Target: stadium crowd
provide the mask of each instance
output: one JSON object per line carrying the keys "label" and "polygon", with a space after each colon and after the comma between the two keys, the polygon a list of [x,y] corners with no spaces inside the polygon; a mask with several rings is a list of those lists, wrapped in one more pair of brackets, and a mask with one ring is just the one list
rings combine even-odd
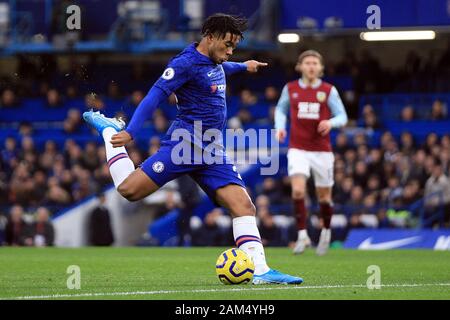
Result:
{"label": "stadium crowd", "polygon": [[[43,98],[46,108],[67,110],[67,116],[59,127],[62,134],[69,135],[87,131],[91,135],[89,141],[81,142],[68,137],[61,148],[50,138],[41,149],[35,146],[35,123],[22,122],[16,127],[17,135],[5,137],[0,158],[0,216],[9,216],[8,221],[0,223],[5,230],[13,230],[14,236],[3,240],[7,243],[27,245],[51,244],[53,240],[49,234],[47,241],[36,240],[36,235],[50,228],[49,216],[103,190],[111,181],[105,158],[105,149],[82,121],[80,108],[67,108],[67,101],[81,97],[80,87],[69,82],[64,88],[51,84],[63,76],[51,56],[34,63],[21,56],[17,75],[21,79],[1,79],[0,109],[21,110],[21,97],[36,96]],[[337,214],[342,213],[348,217],[349,227],[412,227],[418,225],[418,209],[413,206],[424,198],[424,216],[430,218],[425,226],[430,227],[439,224],[450,227],[450,134],[439,136],[434,133],[428,134],[424,143],[416,142],[413,132],[406,131],[397,137],[385,128],[374,107],[369,104],[363,107],[359,118],[337,134],[334,145],[336,159],[333,198]],[[287,176],[266,177],[261,185],[253,186],[252,195],[257,205],[262,237],[269,245],[286,245],[291,239],[290,225],[275,217],[282,215],[292,217],[290,190]],[[250,127],[256,123],[272,124],[274,108],[281,89],[271,85],[257,91],[244,87],[234,96],[237,100],[236,109],[230,113],[229,127]],[[369,77],[361,80],[361,75],[378,75],[383,73],[377,60],[364,52],[353,65],[350,53],[339,63],[327,65],[327,75],[351,74],[355,83],[353,95],[370,91],[370,83],[383,83]],[[109,81],[103,97],[89,93],[84,96],[84,108],[106,109],[108,101],[123,101],[123,107],[116,115],[128,119],[145,94],[143,89],[132,90],[130,95],[114,81]],[[129,155],[136,166],[158,150],[160,138],[169,126],[168,115],[162,110],[158,110],[153,117],[152,127],[154,134],[145,144],[146,149],[134,142],[128,146]],[[221,217],[227,215],[220,208],[209,212],[197,230],[193,230],[193,244],[220,244],[230,240],[230,233],[220,231]],[[429,108],[430,112],[417,114],[413,105],[405,105],[398,120],[409,122],[417,120],[434,121],[449,120],[447,106],[443,101],[435,100]],[[87,79],[90,68],[73,62],[69,74],[80,81]],[[412,54],[410,59],[418,69],[402,71],[398,76],[408,79],[411,72],[424,69],[429,62],[423,62]],[[310,184],[308,205],[314,210],[315,203],[314,192]],[[433,68],[448,68],[443,59],[434,59]],[[142,69],[137,67],[132,69],[134,78],[143,80]],[[210,232],[211,236],[195,240],[195,231],[204,234]],[[377,142],[370,138],[374,130],[382,133]],[[38,66],[45,61],[45,73],[40,72]],[[386,91],[390,88],[376,88],[372,91]],[[266,107],[261,114],[261,102]],[[378,72],[365,72],[371,68]],[[41,80],[38,87],[35,79]]]}

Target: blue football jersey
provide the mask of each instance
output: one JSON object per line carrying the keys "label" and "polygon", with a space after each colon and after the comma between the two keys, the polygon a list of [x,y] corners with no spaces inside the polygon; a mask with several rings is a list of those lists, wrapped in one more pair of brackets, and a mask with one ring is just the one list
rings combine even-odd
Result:
{"label": "blue football jersey", "polygon": [[169,94],[174,92],[177,98],[177,104],[178,112],[175,120],[168,132],[169,136],[173,130],[180,128],[184,128],[192,132],[195,121],[201,121],[203,131],[213,128],[221,131],[225,128],[227,112],[226,101],[226,82],[225,73],[222,65],[215,63],[210,59],[196,50],[196,44],[192,44],[171,60],[161,76],[154,85]]}

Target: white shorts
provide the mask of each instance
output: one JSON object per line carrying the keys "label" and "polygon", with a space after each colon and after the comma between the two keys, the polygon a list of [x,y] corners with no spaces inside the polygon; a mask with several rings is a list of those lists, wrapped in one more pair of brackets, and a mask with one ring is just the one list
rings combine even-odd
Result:
{"label": "white shorts", "polygon": [[287,153],[288,163],[288,175],[292,176],[297,174],[301,174],[308,178],[310,177],[310,172],[312,171],[316,188],[317,187],[332,187],[334,183],[334,154],[331,152],[318,152],[308,151],[292,148],[290,148]]}

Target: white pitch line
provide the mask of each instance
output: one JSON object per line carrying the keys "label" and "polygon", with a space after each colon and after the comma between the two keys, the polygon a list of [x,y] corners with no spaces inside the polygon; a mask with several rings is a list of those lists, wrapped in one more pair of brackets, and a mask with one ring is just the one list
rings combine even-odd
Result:
{"label": "white pitch line", "polygon": [[[0,300],[17,300],[50,299],[73,298],[91,297],[112,296],[146,295],[158,295],[180,293],[208,293],[223,292],[260,291],[283,290],[327,289],[366,288],[366,285],[358,284],[354,285],[336,285],[314,286],[294,286],[272,287],[241,288],[219,289],[205,289],[183,290],[170,290],[148,291],[122,292],[85,293],[75,294],[58,294],[50,295],[30,296],[6,297],[0,298]],[[389,284],[381,285],[381,287],[392,287],[396,288],[405,287],[414,287],[437,286],[450,286],[450,283],[430,283],[428,284]]]}

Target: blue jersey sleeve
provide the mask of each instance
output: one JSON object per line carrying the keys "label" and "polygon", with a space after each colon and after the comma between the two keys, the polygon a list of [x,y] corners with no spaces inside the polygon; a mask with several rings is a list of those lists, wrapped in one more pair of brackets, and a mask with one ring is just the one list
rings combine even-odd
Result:
{"label": "blue jersey sleeve", "polygon": [[231,75],[238,72],[242,72],[247,70],[247,66],[245,63],[229,62],[225,62],[221,64],[226,75]]}
{"label": "blue jersey sleeve", "polygon": [[192,74],[192,70],[190,61],[184,58],[173,58],[168,65],[161,76],[154,85],[164,91],[168,95],[175,91],[179,88],[184,84],[189,81]]}
{"label": "blue jersey sleeve", "polygon": [[145,97],[138,106],[131,119],[130,122],[125,131],[129,133],[133,139],[136,137],[137,133],[141,128],[145,120],[149,119],[152,115],[155,109],[168,97],[164,91],[158,87],[153,86]]}
{"label": "blue jersey sleeve", "polygon": [[344,106],[337,90],[333,85],[328,98],[328,105],[330,109],[333,116],[330,120],[331,124],[333,128],[338,128],[343,126],[347,123],[348,119]]}
{"label": "blue jersey sleeve", "polygon": [[275,129],[285,129],[286,127],[287,117],[290,105],[289,95],[287,85],[285,85],[283,89],[275,110]]}

